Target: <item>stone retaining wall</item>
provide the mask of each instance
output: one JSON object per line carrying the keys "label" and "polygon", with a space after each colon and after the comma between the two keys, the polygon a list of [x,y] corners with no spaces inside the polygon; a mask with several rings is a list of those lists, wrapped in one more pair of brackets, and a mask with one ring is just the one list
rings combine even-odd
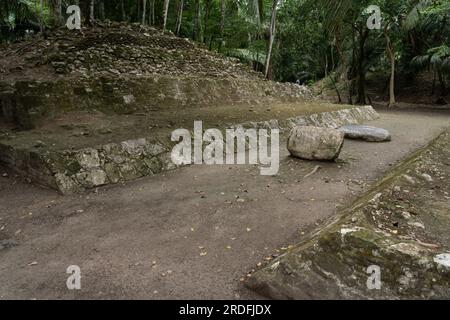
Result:
{"label": "stone retaining wall", "polygon": [[0,117],[16,124],[20,128],[25,130],[31,128],[37,119],[53,117],[62,112],[78,110],[98,110],[107,114],[130,114],[136,112],[144,113],[160,109],[166,110],[174,107],[174,112],[181,108],[212,107],[223,105],[249,105],[268,104],[278,102],[296,102],[311,99],[312,95],[308,88],[290,83],[280,83],[262,80],[226,79],[213,79],[194,77],[173,77],[156,75],[151,77],[101,78],[95,80],[89,79],[63,80],[43,82],[39,81],[19,81],[11,83],[0,82]]}
{"label": "stone retaining wall", "polygon": [[354,124],[358,124],[364,121],[371,121],[379,118],[378,113],[374,110],[372,106],[362,106],[358,107],[354,107],[347,109],[333,111],[295,117],[282,120],[273,119],[268,121],[254,122],[247,122],[234,127],[253,128],[279,128],[281,132],[285,132],[289,131],[296,126],[311,126],[333,128],[338,128],[345,125]]}
{"label": "stone retaining wall", "polygon": [[[169,141],[157,141],[143,137],[143,138],[76,150],[66,150],[55,152],[42,152],[14,149],[0,143],[0,161],[20,174],[30,178],[39,183],[56,189],[65,194],[73,193],[100,186],[133,180],[144,176],[151,175],[177,167],[171,162],[170,155],[173,143]],[[311,125],[327,127],[336,127],[342,125],[376,119],[378,115],[371,106],[365,106],[297,117],[280,121],[274,120],[241,124],[235,127],[279,128],[285,130],[297,125]]]}

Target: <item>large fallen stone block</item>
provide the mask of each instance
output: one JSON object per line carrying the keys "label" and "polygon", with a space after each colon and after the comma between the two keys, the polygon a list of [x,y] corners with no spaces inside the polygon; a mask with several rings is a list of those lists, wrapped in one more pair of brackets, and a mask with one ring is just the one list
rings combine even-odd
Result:
{"label": "large fallen stone block", "polygon": [[292,156],[303,159],[312,160],[320,160],[331,161],[336,159],[339,155],[344,142],[344,133],[336,129],[307,126],[300,126],[293,129],[288,139],[287,147]]}
{"label": "large fallen stone block", "polygon": [[363,140],[370,142],[378,142],[391,141],[391,134],[387,130],[380,128],[370,126],[360,125],[347,125],[338,129],[344,133],[346,138]]}

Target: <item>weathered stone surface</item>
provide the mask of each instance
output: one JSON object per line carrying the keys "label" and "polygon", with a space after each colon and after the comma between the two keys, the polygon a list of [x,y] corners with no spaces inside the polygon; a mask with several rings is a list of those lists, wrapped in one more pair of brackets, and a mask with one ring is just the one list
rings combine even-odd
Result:
{"label": "weathered stone surface", "polygon": [[28,110],[28,105],[23,103],[23,100],[20,95],[15,94],[11,92],[2,93],[0,89],[0,117],[4,118],[6,121],[15,123],[20,129],[24,130],[28,130],[33,128],[34,126]]}
{"label": "weathered stone surface", "polygon": [[97,150],[92,148],[88,148],[84,150],[83,151],[76,154],[76,158],[81,167],[88,170],[93,168],[97,168],[100,166],[100,162],[99,155]]}
{"label": "weathered stone surface", "polygon": [[450,253],[442,253],[444,254],[439,254],[434,257],[434,262],[441,266],[445,268],[450,268]]}
{"label": "weathered stone surface", "polygon": [[391,134],[387,130],[380,128],[370,126],[360,125],[347,125],[338,129],[344,133],[346,138],[364,140],[370,142],[378,142],[391,141]]}
{"label": "weathered stone surface", "polygon": [[79,191],[87,188],[91,188],[111,183],[115,183],[133,180],[147,175],[154,174],[166,169],[172,169],[165,161],[165,155],[169,149],[164,145],[160,143],[156,143],[144,138],[133,140],[128,140],[121,143],[111,143],[101,146],[93,148],[87,148],[58,155],[50,155],[47,162],[51,172],[55,174],[56,183],[60,191],[65,194]]}
{"label": "weathered stone surface", "polygon": [[[244,128],[262,128],[266,129],[273,128],[278,128],[281,132],[285,131],[289,132],[294,128],[298,126],[310,126],[330,128],[338,128],[345,125],[363,123],[361,122],[375,120],[379,118],[379,114],[374,110],[372,106],[362,106],[358,107],[354,107],[345,109],[299,116],[283,120],[273,119],[268,121],[248,122],[238,125]],[[238,126],[234,126],[235,129]]]}
{"label": "weathered stone surface", "polygon": [[127,95],[123,96],[123,99],[124,103],[128,105],[129,104],[135,103],[136,100],[135,99],[134,95]]}
{"label": "weathered stone surface", "polygon": [[293,129],[288,139],[287,146],[290,153],[295,157],[310,160],[324,160],[329,161],[334,160],[338,157],[344,142],[344,134],[336,129],[305,126],[300,126]]}

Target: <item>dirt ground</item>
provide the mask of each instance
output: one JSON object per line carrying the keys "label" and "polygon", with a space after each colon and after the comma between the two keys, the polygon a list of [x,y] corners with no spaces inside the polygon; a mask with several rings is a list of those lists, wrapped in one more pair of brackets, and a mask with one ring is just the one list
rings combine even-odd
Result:
{"label": "dirt ground", "polygon": [[[116,186],[100,188],[93,192],[65,197],[26,182],[0,168],[0,240],[3,244],[0,248],[0,299],[48,299],[53,298],[74,299],[230,299],[261,298],[244,288],[240,280],[257,265],[301,239],[323,219],[333,215],[339,206],[347,204],[396,163],[431,140],[450,125],[450,112],[381,112],[381,119],[369,123],[390,130],[394,139],[387,143],[369,143],[347,140],[338,163],[322,163],[302,161],[288,157],[287,149],[282,149],[279,175],[273,177],[261,176],[256,166],[191,166],[167,173]],[[66,267],[77,264],[82,269],[81,290],[71,291],[66,288]],[[318,165],[320,169],[309,177],[303,178]]]}

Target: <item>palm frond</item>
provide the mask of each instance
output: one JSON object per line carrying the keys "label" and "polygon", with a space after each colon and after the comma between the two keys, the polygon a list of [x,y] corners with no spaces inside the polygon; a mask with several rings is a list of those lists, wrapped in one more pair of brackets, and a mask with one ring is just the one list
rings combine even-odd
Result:
{"label": "palm frond", "polygon": [[417,56],[412,59],[411,63],[410,63],[412,67],[420,71],[420,70],[424,70],[428,69],[430,62],[430,56],[428,55],[420,55],[422,56]]}

